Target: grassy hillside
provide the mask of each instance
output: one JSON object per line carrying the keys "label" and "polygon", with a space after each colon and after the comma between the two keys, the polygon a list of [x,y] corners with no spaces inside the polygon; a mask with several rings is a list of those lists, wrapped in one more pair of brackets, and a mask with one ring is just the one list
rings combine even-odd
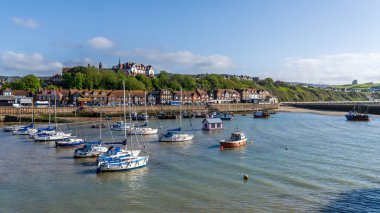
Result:
{"label": "grassy hillside", "polygon": [[364,84],[360,84],[352,85],[354,84],[343,85],[339,85],[333,86],[331,87],[338,88],[343,88],[350,89],[348,88],[356,89],[367,90],[371,88],[372,87],[376,87],[380,86],[380,83],[365,83]]}
{"label": "grassy hillside", "polygon": [[330,91],[322,89],[312,88],[307,88],[300,86],[292,86],[284,84],[277,84],[275,83],[273,84],[260,85],[262,86],[260,87],[269,91],[279,99],[279,101],[338,101],[364,101],[368,100],[365,93],[349,92],[340,92]]}

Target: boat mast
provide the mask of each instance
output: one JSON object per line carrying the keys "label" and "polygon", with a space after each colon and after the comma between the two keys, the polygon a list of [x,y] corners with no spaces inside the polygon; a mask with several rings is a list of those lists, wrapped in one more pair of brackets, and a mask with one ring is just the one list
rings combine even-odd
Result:
{"label": "boat mast", "polygon": [[76,110],[76,102],[75,104],[75,111],[74,109],[75,117],[75,135],[78,136],[77,133],[77,123]]}
{"label": "boat mast", "polygon": [[180,95],[180,129],[182,126],[182,88],[181,86]]}
{"label": "boat mast", "polygon": [[48,123],[49,121],[49,128],[51,124],[51,96],[49,96],[48,110],[49,116]]}
{"label": "boat mast", "polygon": [[[132,113],[131,108],[131,101],[130,92],[129,90],[128,98],[129,112],[129,119],[130,125],[131,125],[132,125],[132,116],[131,118]],[[132,135],[130,135],[130,142],[132,145]],[[131,128],[130,129],[132,130],[132,126],[129,127]]]}
{"label": "boat mast", "polygon": [[54,109],[55,119],[54,117],[55,121],[55,126],[57,130],[57,126],[56,113],[56,99],[57,95],[56,97],[56,92],[55,90],[54,104]]}
{"label": "boat mast", "polygon": [[144,102],[145,109],[145,117],[147,114],[147,100],[146,102],[147,95],[145,90],[144,95],[145,104]]}
{"label": "boat mast", "polygon": [[34,125],[34,102],[33,101],[34,97],[32,94],[32,122]]}
{"label": "boat mast", "polygon": [[123,99],[124,105],[123,103],[124,119],[124,139],[126,143],[127,138],[126,125],[127,125],[126,120],[126,107],[125,109],[126,99],[125,86],[125,82],[123,79]]}
{"label": "boat mast", "polygon": [[99,134],[99,139],[101,142],[102,136],[102,109],[103,109],[101,104],[100,109],[100,119]]}

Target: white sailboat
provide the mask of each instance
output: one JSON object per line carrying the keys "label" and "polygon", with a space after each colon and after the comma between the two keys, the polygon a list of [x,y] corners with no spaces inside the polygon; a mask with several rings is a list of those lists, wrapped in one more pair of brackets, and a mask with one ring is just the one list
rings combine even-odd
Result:
{"label": "white sailboat", "polygon": [[[37,133],[34,137],[34,141],[36,142],[40,142],[55,141],[64,140],[65,138],[69,138],[71,135],[71,133],[65,133],[61,131],[58,132],[56,131],[52,132],[47,133],[45,132],[38,134]],[[55,118],[54,116],[55,122],[55,129],[57,129],[57,124],[56,105],[56,101],[57,97],[55,94],[54,105],[54,110]],[[50,113],[49,112],[49,117],[50,117]],[[50,122],[50,118],[49,119]]]}
{"label": "white sailboat", "polygon": [[100,116],[99,135],[99,141],[97,142],[85,142],[84,146],[81,148],[79,148],[75,149],[74,154],[74,158],[86,158],[97,157],[102,154],[106,152],[107,152],[108,148],[103,146],[102,146],[101,142],[102,138],[102,112],[100,112]]}
{"label": "white sailboat", "polygon": [[[157,128],[153,128],[145,126],[135,126],[131,128],[126,132],[130,135],[150,135],[157,134],[158,130]],[[145,94],[145,111],[144,115],[148,115],[147,111],[146,98],[146,91]],[[130,123],[132,119],[132,116],[130,116]],[[130,93],[129,95],[129,101],[130,99]],[[130,110],[130,115],[131,115],[131,111]]]}
{"label": "white sailboat", "polygon": [[64,140],[59,140],[55,142],[57,148],[58,147],[76,147],[84,145],[85,142],[86,141],[80,138],[77,138],[78,133],[77,128],[76,110],[74,111],[75,117],[75,136],[71,136],[63,139]]}
{"label": "white sailboat", "polygon": [[[146,166],[149,158],[148,154],[144,155],[140,155],[142,150],[139,149],[135,150],[128,150],[127,143],[127,132],[124,128],[124,137],[126,145],[125,146],[125,150],[123,150],[119,147],[110,147],[108,151],[104,154],[98,157],[97,161],[98,163],[97,172],[109,172],[122,171],[129,170]],[[124,121],[126,124],[126,120],[125,99],[126,99],[125,94],[125,83],[123,80],[124,100]],[[132,144],[132,137],[130,137],[130,141]]]}
{"label": "white sailboat", "polygon": [[167,130],[165,133],[160,135],[159,140],[161,142],[182,142],[192,140],[194,136],[195,135],[183,132],[182,131],[182,89],[181,87],[180,100],[180,117],[179,115],[180,122],[180,126],[179,128],[171,129]]}
{"label": "white sailboat", "polygon": [[33,100],[32,102],[32,106],[31,121],[32,121],[31,125],[27,126],[25,126],[22,128],[18,130],[12,132],[13,135],[28,135],[37,133],[38,130],[34,128],[34,109]]}

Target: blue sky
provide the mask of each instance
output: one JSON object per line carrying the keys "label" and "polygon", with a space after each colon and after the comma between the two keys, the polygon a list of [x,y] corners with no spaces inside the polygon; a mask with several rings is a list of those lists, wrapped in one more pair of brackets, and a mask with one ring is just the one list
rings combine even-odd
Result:
{"label": "blue sky", "polygon": [[354,79],[364,82],[372,81],[380,83],[380,1],[366,0],[276,0],[204,0],[182,1],[167,0],[157,1],[87,0],[46,1],[42,0],[30,1],[3,1],[0,10],[0,75],[23,75],[31,73],[41,76],[60,72],[62,66],[96,65],[101,61],[107,68],[117,63],[119,56],[123,62],[130,61],[152,65],[158,70],[166,70],[177,73],[217,73],[246,74],[252,76],[271,77],[277,80],[338,84],[349,83]]}

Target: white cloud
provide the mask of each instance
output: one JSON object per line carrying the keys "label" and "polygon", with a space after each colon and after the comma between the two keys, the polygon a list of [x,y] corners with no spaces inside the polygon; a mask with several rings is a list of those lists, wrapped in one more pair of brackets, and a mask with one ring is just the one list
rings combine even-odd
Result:
{"label": "white cloud", "polygon": [[35,28],[39,27],[39,23],[35,20],[31,18],[25,19],[17,17],[13,17],[11,18],[13,22],[13,23],[18,25],[30,28]]}
{"label": "white cloud", "polygon": [[104,37],[100,37],[102,36],[98,37],[95,37],[88,40],[87,41],[91,46],[95,48],[102,49],[110,48],[114,46],[114,43],[110,40]]}
{"label": "white cloud", "polygon": [[292,81],[316,83],[341,84],[350,84],[355,78],[361,82],[380,82],[380,53],[340,53],[342,54],[323,55],[318,57],[308,58],[287,58],[283,65],[283,69],[280,75],[277,79]]}
{"label": "white cloud", "polygon": [[57,72],[60,72],[63,66],[61,62],[55,61],[51,61],[47,60],[39,53],[33,53],[29,55],[27,54],[10,51],[0,52],[0,70],[3,75],[24,75],[28,74],[43,75],[50,75]]}
{"label": "white cloud", "polygon": [[219,73],[223,72],[228,71],[237,67],[229,57],[222,55],[211,55],[207,56],[195,54],[187,50],[174,52],[163,52],[156,50],[148,50],[136,49],[132,51],[118,51],[110,53],[116,56],[136,57],[141,60],[154,64],[156,68],[161,67],[168,69],[172,69],[176,72],[190,72],[194,73],[207,72]]}
{"label": "white cloud", "polygon": [[96,62],[94,60],[88,57],[83,57],[85,58],[77,58],[72,60],[66,61],[62,64],[65,64],[63,65],[68,67],[81,66],[87,66],[89,63],[92,67]]}

